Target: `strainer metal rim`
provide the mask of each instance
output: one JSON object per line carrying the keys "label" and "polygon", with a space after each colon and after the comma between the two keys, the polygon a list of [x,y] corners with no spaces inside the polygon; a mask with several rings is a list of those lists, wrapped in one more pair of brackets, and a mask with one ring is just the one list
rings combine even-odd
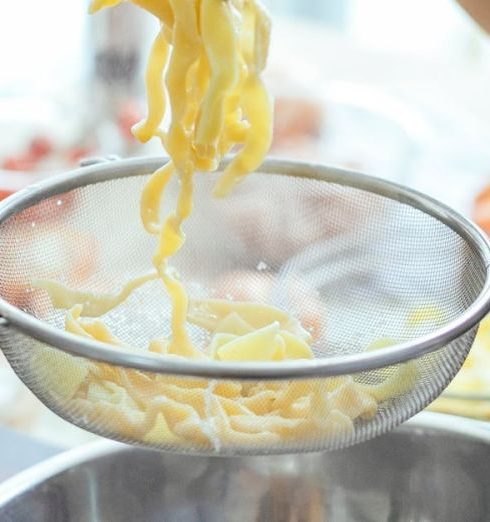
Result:
{"label": "strainer metal rim", "polygon": [[[284,175],[314,179],[365,190],[411,206],[423,211],[448,226],[474,246],[484,263],[487,271],[483,288],[479,295],[462,315],[428,335],[381,350],[319,359],[263,363],[226,363],[222,362],[166,359],[153,353],[110,346],[103,343],[82,338],[58,329],[22,311],[0,297],[0,315],[4,318],[2,328],[14,327],[21,332],[70,354],[126,367],[158,373],[218,379],[295,379],[332,376],[356,373],[379,368],[413,359],[438,349],[459,337],[478,324],[490,310],[490,277],[488,271],[490,264],[490,244],[483,232],[474,224],[446,205],[424,194],[393,182],[347,170],[308,163],[269,159],[258,169],[260,173]],[[80,168],[51,178],[26,188],[9,197],[0,204],[0,225],[16,213],[45,199],[79,187],[120,178],[149,174],[169,159],[159,157],[109,161]]]}

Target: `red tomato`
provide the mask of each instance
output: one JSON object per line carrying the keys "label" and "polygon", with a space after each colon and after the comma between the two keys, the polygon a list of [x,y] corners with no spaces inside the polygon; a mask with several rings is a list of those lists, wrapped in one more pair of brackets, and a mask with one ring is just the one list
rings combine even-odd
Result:
{"label": "red tomato", "polygon": [[474,207],[473,212],[473,219],[486,233],[490,235],[490,184],[480,192],[475,199]]}
{"label": "red tomato", "polygon": [[88,157],[92,155],[94,151],[92,147],[86,146],[77,146],[79,147],[74,147],[69,150],[67,154],[67,159],[70,164],[77,166],[81,160]]}
{"label": "red tomato", "polygon": [[280,97],[275,100],[274,119],[274,140],[273,147],[280,148],[284,142],[288,142],[297,139],[306,138],[318,138],[321,134],[322,129],[324,122],[324,110],[322,104],[317,100],[305,98]]}
{"label": "red tomato", "polygon": [[124,139],[132,141],[136,140],[135,139],[131,130],[133,126],[139,122],[143,117],[142,113],[136,105],[132,102],[128,102],[123,106],[119,112],[117,119],[118,127]]}
{"label": "red tomato", "polygon": [[36,164],[30,156],[24,155],[20,155],[18,156],[14,156],[8,157],[2,162],[1,167],[6,170],[16,171],[21,172],[26,172],[34,170]]}
{"label": "red tomato", "polygon": [[4,189],[0,188],[0,201],[6,198],[15,192],[15,191]]}
{"label": "red tomato", "polygon": [[36,160],[42,159],[51,154],[54,150],[54,145],[50,139],[43,136],[39,136],[32,139],[29,148],[29,153],[30,157]]}

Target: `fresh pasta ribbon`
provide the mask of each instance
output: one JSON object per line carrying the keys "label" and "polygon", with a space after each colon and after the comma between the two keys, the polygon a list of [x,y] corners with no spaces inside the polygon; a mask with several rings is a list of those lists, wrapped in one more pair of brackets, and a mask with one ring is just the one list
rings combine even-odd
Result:
{"label": "fresh pasta ribbon", "polygon": [[156,93],[152,96],[148,96],[148,114],[147,118],[133,127],[132,131],[135,137],[140,141],[144,143],[148,141],[157,134],[159,127],[165,115],[165,94],[163,76],[169,50],[169,46],[162,27],[155,40],[151,52],[146,74],[146,83],[148,93]]}
{"label": "fresh pasta ribbon", "polygon": [[218,139],[222,133],[225,119],[225,101],[237,83],[239,75],[239,44],[233,16],[228,4],[222,0],[201,0],[201,22],[202,40],[211,71],[210,83],[202,104],[196,130],[195,147],[198,157],[213,158],[217,155]]}
{"label": "fresh pasta ribbon", "polygon": [[123,287],[117,294],[111,295],[97,295],[91,292],[86,292],[70,289],[58,282],[45,280],[37,280],[33,281],[33,285],[47,291],[54,307],[61,309],[70,309],[76,305],[80,305],[80,315],[92,317],[100,317],[125,301],[131,294],[135,290],[150,281],[156,280],[159,276],[155,271],[135,278],[128,282]]}
{"label": "fresh pasta ribbon", "polygon": [[107,8],[116,6],[120,4],[123,0],[92,0],[92,1],[89,7],[89,12],[90,14],[94,14],[100,10],[104,8]]}
{"label": "fresh pasta ribbon", "polygon": [[256,76],[252,76],[245,81],[242,100],[244,113],[247,118],[249,127],[244,134],[244,146],[231,161],[225,170],[214,190],[214,196],[224,197],[232,190],[236,183],[250,172],[258,168],[269,148],[272,140],[272,121],[263,119],[263,113],[272,113],[272,102],[261,79]]}
{"label": "fresh pasta ribbon", "polygon": [[162,196],[167,185],[174,174],[175,168],[172,162],[168,163],[153,173],[145,185],[141,197],[140,213],[142,222],[147,232],[154,235],[159,233],[161,225],[159,211],[162,201]]}

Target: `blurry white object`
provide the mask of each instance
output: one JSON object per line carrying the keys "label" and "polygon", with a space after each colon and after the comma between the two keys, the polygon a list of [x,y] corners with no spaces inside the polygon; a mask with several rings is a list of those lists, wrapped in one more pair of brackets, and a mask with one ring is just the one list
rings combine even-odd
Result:
{"label": "blurry white object", "polygon": [[[294,81],[287,81],[286,71],[271,76],[272,88],[276,95],[276,124],[274,142],[270,155],[321,163],[352,169],[404,183],[409,182],[413,175],[413,171],[427,143],[431,141],[434,130],[430,122],[416,106],[377,87],[350,82],[330,82],[326,85],[304,87],[295,85]],[[291,92],[297,96],[287,96]]]}
{"label": "blurry white object", "polygon": [[29,431],[36,422],[38,413],[38,402],[27,388],[23,384],[14,373],[12,369],[8,366],[4,357],[0,352],[0,425],[6,426],[24,431]]}
{"label": "blurry white object", "polygon": [[51,0],[47,2],[40,2],[36,0],[24,0],[20,2],[2,2],[0,21],[0,47],[2,51],[2,68],[0,72],[0,96],[4,96],[35,93],[62,97],[67,94],[71,95],[73,88],[79,85],[84,72],[83,62],[84,50],[83,42],[84,30],[87,20],[87,0]]}
{"label": "blurry white object", "polygon": [[329,102],[329,124],[332,128],[332,136],[327,135],[326,159],[330,164],[350,167],[382,177],[404,183],[409,183],[424,147],[431,138],[433,130],[429,121],[417,108],[378,88],[341,82],[333,82],[325,94]]}

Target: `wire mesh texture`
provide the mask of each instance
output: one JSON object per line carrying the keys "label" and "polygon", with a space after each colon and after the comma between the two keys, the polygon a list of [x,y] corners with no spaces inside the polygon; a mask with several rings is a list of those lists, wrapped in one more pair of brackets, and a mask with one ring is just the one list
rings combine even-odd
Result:
{"label": "wire mesh texture", "polygon": [[[479,321],[489,309],[488,266],[490,257],[488,243],[476,227],[440,203],[401,186],[359,174],[313,165],[270,160],[223,201],[209,196],[217,175],[196,175],[195,210],[185,225],[186,246],[172,259],[192,299],[224,297],[271,303],[299,318],[312,331],[315,360],[262,363],[230,363],[175,360],[147,352],[148,340],[170,335],[170,303],[160,281],[153,281],[136,290],[125,302],[101,318],[128,348],[111,346],[64,332],[64,311],[54,309],[47,294],[32,282],[48,278],[78,289],[109,294],[131,278],[149,271],[156,240],[145,232],[140,222],[139,194],[150,173],[164,162],[162,158],[115,161],[83,168],[20,192],[0,207],[0,313],[4,319],[0,331],[0,346],[17,374],[45,405],[68,421],[105,437],[164,450],[203,454],[267,454],[336,449],[357,443],[388,431],[423,409],[443,391],[460,368],[473,342]],[[202,347],[209,339],[203,329],[190,327],[193,342]],[[177,184],[169,187],[162,210],[173,208]]]}

